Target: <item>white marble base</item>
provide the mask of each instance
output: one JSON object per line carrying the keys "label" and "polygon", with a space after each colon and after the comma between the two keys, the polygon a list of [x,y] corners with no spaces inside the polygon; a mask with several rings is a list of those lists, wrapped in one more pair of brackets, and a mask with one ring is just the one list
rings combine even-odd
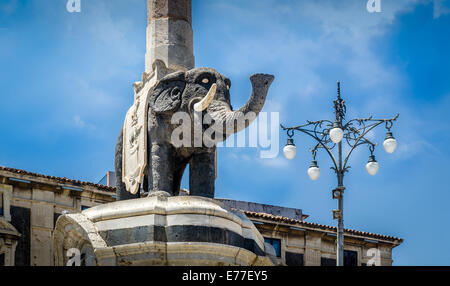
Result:
{"label": "white marble base", "polygon": [[220,202],[208,198],[188,196],[167,197],[157,196],[106,204],[86,210],[81,213],[63,215],[58,219],[53,237],[55,260],[55,265],[60,266],[66,265],[69,260],[67,253],[70,249],[78,249],[82,257],[82,264],[91,265],[164,265],[215,266],[223,265],[246,266],[259,265],[272,266],[274,250],[270,245],[264,243],[264,239],[253,224],[243,213],[230,209]]}

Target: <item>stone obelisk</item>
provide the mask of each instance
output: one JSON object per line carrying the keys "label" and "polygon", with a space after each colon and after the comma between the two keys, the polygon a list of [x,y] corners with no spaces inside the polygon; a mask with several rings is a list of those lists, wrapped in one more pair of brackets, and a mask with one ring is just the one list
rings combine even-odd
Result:
{"label": "stone obelisk", "polygon": [[[147,0],[147,19],[146,40],[145,73],[154,75],[154,79],[150,84],[164,76],[168,73],[180,70],[189,70],[195,67],[195,59],[193,51],[192,9],[192,0]],[[216,150],[215,176],[217,179],[217,152]],[[163,67],[157,65],[158,61],[164,63]]]}
{"label": "stone obelisk", "polygon": [[194,68],[195,63],[193,51],[192,9],[191,0],[147,0],[148,21],[147,30],[147,44],[145,62],[145,69],[148,74],[153,71],[155,62],[159,60],[163,62],[169,71],[182,70],[188,70]]}
{"label": "stone obelisk", "polygon": [[122,172],[117,174],[123,183],[127,191],[132,194],[131,198],[137,195],[144,178],[142,176],[147,165],[147,150],[146,133],[141,130],[147,130],[147,111],[148,91],[163,77],[170,73],[177,71],[186,71],[194,68],[192,17],[191,0],[147,0],[147,11],[148,23],[146,33],[147,44],[145,59],[145,70],[141,81],[134,84],[135,93],[133,106],[128,110],[125,120],[123,131]]}

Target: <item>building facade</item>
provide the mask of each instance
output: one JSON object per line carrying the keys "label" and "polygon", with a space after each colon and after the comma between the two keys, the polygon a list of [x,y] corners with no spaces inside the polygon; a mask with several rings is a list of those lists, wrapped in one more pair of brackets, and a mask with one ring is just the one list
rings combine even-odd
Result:
{"label": "building facade", "polygon": [[[0,266],[50,266],[54,264],[52,237],[56,221],[61,214],[79,212],[94,206],[115,201],[115,187],[43,175],[5,167],[0,167]],[[308,218],[301,210],[225,199],[217,199],[229,207],[241,210],[255,225],[266,241],[274,246],[278,260],[278,265],[297,266],[336,266],[336,228],[304,221]],[[351,266],[377,265],[388,266],[393,264],[392,249],[401,244],[403,240],[399,238],[353,230],[345,230],[345,264]],[[180,193],[187,195],[189,191],[184,191]],[[112,178],[113,174],[109,174],[108,178]]]}
{"label": "building facade", "polygon": [[[327,226],[269,214],[253,212],[244,210],[244,212],[253,222],[257,228],[267,241],[271,243],[277,251],[277,255],[280,265],[295,266],[336,266],[336,227]],[[401,244],[403,240],[399,238],[360,231],[346,229],[344,243],[344,266],[392,266],[393,262],[392,249]]]}
{"label": "building facade", "polygon": [[[12,226],[20,236],[14,250],[11,244],[10,250],[14,253],[15,260],[1,259],[5,256],[0,255],[0,265],[35,266],[53,266],[52,236],[56,221],[63,212],[79,212],[87,208],[106,203],[115,201],[115,188],[63,178],[42,175],[15,169],[0,167],[0,197],[2,207],[0,211],[0,219],[3,224]],[[0,230],[0,240],[3,235]]]}

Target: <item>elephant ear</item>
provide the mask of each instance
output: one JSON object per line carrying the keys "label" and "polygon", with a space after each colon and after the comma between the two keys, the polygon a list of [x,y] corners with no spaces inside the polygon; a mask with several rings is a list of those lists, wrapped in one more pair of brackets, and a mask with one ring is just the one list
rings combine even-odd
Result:
{"label": "elephant ear", "polygon": [[149,105],[152,110],[158,113],[167,113],[176,111],[180,107],[182,95],[186,84],[185,81],[185,73],[181,71],[173,73],[166,76],[159,81],[154,88],[150,89]]}

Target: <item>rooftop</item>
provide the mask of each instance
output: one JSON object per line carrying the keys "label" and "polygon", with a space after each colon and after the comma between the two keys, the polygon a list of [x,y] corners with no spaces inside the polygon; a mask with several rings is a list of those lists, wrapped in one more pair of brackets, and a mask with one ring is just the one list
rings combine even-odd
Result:
{"label": "rooftop", "polygon": [[[267,220],[288,225],[290,225],[307,229],[311,228],[316,230],[318,229],[330,232],[335,233],[337,232],[337,228],[332,226],[324,225],[316,223],[308,222],[301,220],[293,219],[281,216],[277,216],[272,214],[248,211],[245,210],[243,211],[249,219],[260,219]],[[366,238],[371,238],[379,240],[382,240],[398,244],[402,243],[403,239],[397,237],[367,232],[349,229],[344,229],[344,233],[348,235],[359,236]]]}
{"label": "rooftop", "polygon": [[[58,177],[34,173],[23,170],[6,167],[0,166],[0,175],[8,178],[14,180],[18,180],[22,181],[28,179],[32,181],[36,179],[46,179],[60,185],[71,184],[69,185],[81,187],[87,186],[96,188],[103,191],[111,192],[115,192],[115,187],[109,187],[104,185],[87,182],[76,180],[71,179],[63,177]],[[20,177],[15,176],[20,174]]]}
{"label": "rooftop", "polygon": [[215,198],[222,202],[229,207],[240,210],[245,211],[251,212],[258,213],[270,214],[277,217],[282,217],[302,221],[310,216],[303,213],[301,209],[290,208],[286,207],[276,206],[251,202],[241,201],[226,199],[221,199]]}
{"label": "rooftop", "polygon": [[[302,213],[302,210],[298,209],[267,205],[255,203],[239,201],[235,201],[227,199],[218,199],[230,207],[241,210],[251,219],[261,219],[267,221],[300,227],[326,231],[336,233],[336,227],[303,221],[309,216]],[[32,181],[36,179],[45,179],[61,185],[69,184],[74,186],[83,187],[87,186],[95,188],[102,191],[111,192],[115,192],[115,187],[110,187],[98,184],[65,178],[58,177],[39,174],[17,169],[0,166],[0,176],[6,177],[11,180],[16,180],[23,181],[24,179]],[[365,238],[370,238],[387,241],[393,243],[399,244],[403,242],[403,239],[396,237],[349,229],[344,229],[345,233],[356,236],[361,236]]]}

